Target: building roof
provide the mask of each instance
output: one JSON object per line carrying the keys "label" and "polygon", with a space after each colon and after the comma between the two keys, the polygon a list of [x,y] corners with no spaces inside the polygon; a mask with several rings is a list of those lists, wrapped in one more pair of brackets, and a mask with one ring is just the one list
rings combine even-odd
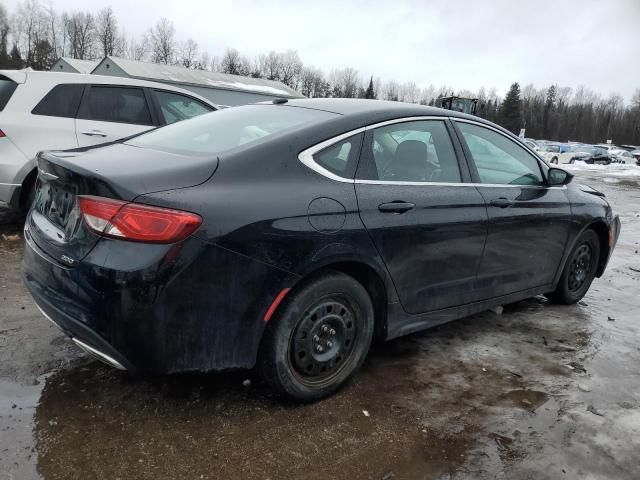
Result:
{"label": "building roof", "polygon": [[62,57],[55,63],[61,62],[65,62],[79,73],[83,73],[88,74],[98,65],[99,61],[97,60],[84,60],[76,59],[68,57]]}
{"label": "building roof", "polygon": [[180,84],[187,84],[209,88],[215,88],[231,90],[236,90],[273,96],[292,97],[302,97],[298,92],[280,82],[263,79],[221,73],[190,69],[184,67],[129,60],[121,58],[108,56],[103,59],[94,70],[96,70],[103,64],[111,62],[121,69],[131,77]]}

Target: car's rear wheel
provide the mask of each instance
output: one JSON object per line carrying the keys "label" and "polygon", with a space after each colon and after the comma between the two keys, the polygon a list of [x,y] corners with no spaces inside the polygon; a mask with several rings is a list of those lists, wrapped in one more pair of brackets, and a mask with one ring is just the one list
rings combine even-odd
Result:
{"label": "car's rear wheel", "polygon": [[333,393],[346,383],[362,364],[368,352],[373,335],[374,317],[372,302],[365,288],[353,278],[340,272],[326,272],[298,287],[288,295],[268,327],[261,347],[258,367],[264,380],[281,393],[297,401],[308,402],[318,400]]}
{"label": "car's rear wheel", "polygon": [[600,256],[600,242],[598,237],[593,230],[588,230],[581,234],[568,258],[556,289],[554,292],[547,294],[547,297],[554,302],[562,304],[573,304],[577,302],[586,294],[595,276]]}
{"label": "car's rear wheel", "polygon": [[558,162],[558,160],[555,156],[554,158],[552,158],[551,162],[552,164],[556,164],[557,166]]}

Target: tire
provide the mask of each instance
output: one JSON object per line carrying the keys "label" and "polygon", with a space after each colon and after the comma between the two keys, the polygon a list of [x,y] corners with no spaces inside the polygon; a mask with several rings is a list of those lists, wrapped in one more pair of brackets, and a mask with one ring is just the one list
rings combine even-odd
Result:
{"label": "tire", "polygon": [[258,370],[262,378],[283,396],[299,402],[313,402],[333,394],[351,378],[364,362],[372,340],[374,328],[374,312],[372,302],[365,288],[353,278],[340,272],[328,271],[303,283],[287,296],[265,332],[258,357]]}
{"label": "tire", "polygon": [[589,229],[582,233],[577,240],[573,249],[568,257],[561,276],[555,291],[546,295],[552,302],[567,305],[574,304],[584,297],[590,286],[595,276],[599,261],[600,255],[600,241],[597,235],[593,230]]}
{"label": "tire", "polygon": [[554,157],[553,159],[552,157],[551,164],[553,164],[557,165],[558,163],[558,159]]}

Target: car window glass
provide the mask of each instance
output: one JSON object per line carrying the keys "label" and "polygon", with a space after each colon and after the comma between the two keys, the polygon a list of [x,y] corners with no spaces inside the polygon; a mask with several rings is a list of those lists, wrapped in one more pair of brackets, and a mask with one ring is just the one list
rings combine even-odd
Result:
{"label": "car window glass", "polygon": [[478,171],[481,182],[489,184],[538,185],[543,185],[544,181],[538,161],[522,147],[505,136],[487,128],[467,123],[457,122]]}
{"label": "car window glass", "polygon": [[270,105],[248,105],[222,109],[211,115],[203,115],[157,129],[131,139],[128,143],[136,146],[160,149],[166,151],[213,154],[228,151],[243,146],[261,143],[273,135],[279,134],[318,122],[337,117],[338,115],[330,112],[301,108]]}
{"label": "car window glass", "polygon": [[368,158],[357,176],[362,179],[389,181],[424,182],[443,182],[456,183],[461,182],[461,174],[453,146],[444,122],[436,120],[406,122],[394,124],[374,129],[368,147],[365,151]]}
{"label": "car window glass", "polygon": [[3,77],[0,77],[0,111],[2,111],[7,104],[12,95],[17,87],[17,83]]}
{"label": "car window glass", "polygon": [[357,157],[362,139],[362,135],[355,135],[326,148],[313,156],[315,162],[322,167],[339,176],[347,178],[353,178]]}
{"label": "car window glass", "polygon": [[81,84],[61,84],[53,88],[38,104],[32,111],[32,114],[59,117],[75,118],[85,86]]}
{"label": "car window glass", "polygon": [[152,125],[150,113],[143,90],[139,88],[114,87],[92,86],[89,95],[87,106],[88,118],[91,120],[146,125]]}
{"label": "car window glass", "polygon": [[179,121],[198,116],[212,111],[213,109],[196,100],[186,96],[170,92],[156,90],[155,92],[164,118],[166,123],[169,124]]}

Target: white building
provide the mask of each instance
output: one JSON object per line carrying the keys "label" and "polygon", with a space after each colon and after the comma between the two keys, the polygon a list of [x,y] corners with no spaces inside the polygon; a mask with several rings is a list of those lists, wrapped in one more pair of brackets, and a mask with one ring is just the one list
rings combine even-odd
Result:
{"label": "white building", "polygon": [[207,71],[188,69],[183,67],[129,60],[115,57],[107,56],[91,71],[92,74],[105,75],[139,79],[172,84],[191,91],[200,95],[219,105],[232,106],[271,100],[275,98],[299,98],[303,96],[281,82],[262,79]]}
{"label": "white building", "polygon": [[82,60],[66,57],[62,57],[51,67],[50,71],[60,72],[89,74],[95,69],[99,62],[98,60]]}

